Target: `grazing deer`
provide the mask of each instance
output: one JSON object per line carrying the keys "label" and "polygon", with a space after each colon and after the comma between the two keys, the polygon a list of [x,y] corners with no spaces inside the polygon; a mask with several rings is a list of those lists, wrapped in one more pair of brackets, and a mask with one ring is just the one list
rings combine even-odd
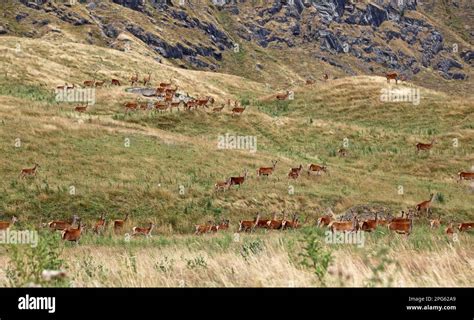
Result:
{"label": "grazing deer", "polygon": [[124,104],[124,106],[126,110],[126,112],[133,111],[138,109],[138,103],[134,102],[128,102]]}
{"label": "grazing deer", "polygon": [[[198,235],[208,233],[212,231],[212,227],[214,226],[211,220],[209,220],[206,224],[196,225],[195,226],[195,233],[193,234]],[[219,228],[216,228],[216,232],[218,229]]]}
{"label": "grazing deer", "polygon": [[421,214],[421,210],[425,210],[427,214],[431,214],[431,206],[434,200],[435,196],[434,192],[430,194],[430,199],[422,202],[416,205],[416,211]]}
{"label": "grazing deer", "polygon": [[106,81],[96,81],[95,83],[95,87],[102,87],[105,82]]}
{"label": "grazing deer", "polygon": [[359,224],[358,220],[357,215],[354,215],[352,221],[333,221],[329,224],[328,228],[330,229],[332,233],[336,232],[350,232],[357,231],[359,228]]}
{"label": "grazing deer", "polygon": [[84,86],[89,87],[93,87],[95,84],[95,80],[87,80],[83,82]]}
{"label": "grazing deer", "polygon": [[327,169],[327,166],[314,164],[309,164],[308,166],[308,170],[307,172],[309,176],[311,172],[316,172],[316,175],[321,175],[323,172],[329,175],[329,173]]}
{"label": "grazing deer", "polygon": [[99,234],[105,230],[106,225],[105,214],[103,213],[102,212],[101,216],[94,226],[93,228],[93,232],[97,234]]}
{"label": "grazing deer", "polygon": [[391,221],[388,225],[388,230],[391,231],[395,231],[396,233],[410,235],[412,231],[413,223],[413,214],[409,214],[408,219],[408,221]]}
{"label": "grazing deer", "polygon": [[467,231],[472,229],[473,227],[474,229],[474,222],[469,222],[465,223],[460,223],[458,227],[458,230],[461,232]]}
{"label": "grazing deer", "polygon": [[433,146],[435,142],[435,139],[432,139],[431,143],[417,143],[416,146],[416,153],[418,153],[420,151],[429,151]]}
{"label": "grazing deer", "polygon": [[220,190],[224,191],[224,192],[230,188],[231,184],[231,180],[230,178],[225,181],[218,181],[215,185],[215,191],[218,192]]}
{"label": "grazing deer", "polygon": [[131,82],[131,86],[134,86],[134,84],[138,83],[139,80],[138,73],[135,73],[135,75],[131,76],[130,80]]}
{"label": "grazing deer", "polygon": [[120,86],[121,86],[121,82],[117,79],[112,79],[111,81],[111,85]]}
{"label": "grazing deer", "polygon": [[217,112],[221,112],[224,108],[225,106],[223,103],[220,107],[216,107],[212,109],[212,112],[217,113]]}
{"label": "grazing deer", "polygon": [[267,176],[267,177],[272,174],[275,169],[276,165],[278,162],[278,160],[272,160],[272,167],[261,167],[258,169],[257,170],[257,176],[262,176],[260,175]]}
{"label": "grazing deer", "polygon": [[246,110],[246,106],[242,107],[235,107],[230,111],[232,112],[232,116],[236,115],[240,115]]}
{"label": "grazing deer", "polygon": [[77,215],[74,215],[71,222],[59,220],[54,220],[47,223],[47,227],[52,231],[63,231],[63,230],[71,228],[74,224],[75,225],[79,218]]}
{"label": "grazing deer", "polygon": [[347,149],[343,148],[340,148],[337,153],[338,153],[340,157],[346,157],[348,154],[349,153]]}
{"label": "grazing deer", "polygon": [[63,230],[61,236],[62,240],[67,241],[73,241],[77,244],[81,236],[83,228],[83,226],[81,223],[80,219],[79,218],[78,227],[76,228],[67,228]]}
{"label": "grazing deer", "polygon": [[393,72],[391,73],[387,73],[386,75],[387,83],[390,83],[390,80],[395,80],[396,82],[396,84],[398,84],[398,80],[399,78],[397,73]]}
{"label": "grazing deer", "polygon": [[276,99],[279,100],[286,100],[288,97],[290,93],[289,91],[286,91],[286,93],[280,93],[276,95]]}
{"label": "grazing deer", "polygon": [[16,216],[13,216],[11,220],[12,221],[0,221],[0,231],[9,229],[11,227],[15,224],[18,220]]}
{"label": "grazing deer", "polygon": [[461,180],[474,180],[474,172],[458,172],[459,179],[458,182],[461,182]]}
{"label": "grazing deer", "polygon": [[149,84],[150,84],[151,78],[151,73],[148,73],[148,76],[145,76],[143,79],[143,85],[146,86]]}
{"label": "grazing deer", "polygon": [[239,189],[244,182],[247,178],[248,174],[248,170],[246,169],[244,169],[244,176],[235,177],[231,177],[230,180],[231,187],[233,185],[239,185]]}
{"label": "grazing deer", "polygon": [[260,218],[260,214],[257,214],[257,215],[253,221],[247,220],[240,220],[239,223],[239,232],[243,231],[246,232],[252,232],[255,228],[257,225]]}
{"label": "grazing deer", "polygon": [[441,221],[440,214],[437,219],[433,219],[429,221],[430,223],[430,229],[436,229],[440,227],[441,225]]}
{"label": "grazing deer", "polygon": [[114,220],[113,224],[114,228],[114,232],[117,233],[122,230],[125,224],[129,217],[129,213],[126,213],[125,218],[122,220],[119,219],[115,220]]}
{"label": "grazing deer", "polygon": [[378,214],[379,213],[375,212],[375,218],[376,219],[363,221],[360,227],[361,230],[368,232],[374,231],[376,228],[378,224]]}
{"label": "grazing deer", "polygon": [[296,178],[298,178],[301,171],[303,167],[301,164],[299,167],[295,168],[290,168],[290,170],[288,174],[288,178],[298,179]]}
{"label": "grazing deer", "polygon": [[27,176],[31,176],[36,177],[36,173],[38,168],[41,167],[36,162],[33,168],[25,168],[21,170],[19,177],[22,178],[26,178]]}
{"label": "grazing deer", "polygon": [[132,230],[133,231],[132,236],[137,236],[142,235],[147,237],[147,238],[152,236],[151,233],[155,225],[153,222],[149,222],[149,227],[147,228],[137,227],[133,227]]}
{"label": "grazing deer", "polygon": [[83,113],[87,111],[88,106],[87,104],[85,105],[79,105],[74,108],[75,111],[81,113]]}

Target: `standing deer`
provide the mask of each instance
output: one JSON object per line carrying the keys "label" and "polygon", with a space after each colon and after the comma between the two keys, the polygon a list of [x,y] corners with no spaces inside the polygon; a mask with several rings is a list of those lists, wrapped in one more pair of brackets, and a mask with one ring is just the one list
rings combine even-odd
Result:
{"label": "standing deer", "polygon": [[143,85],[146,86],[149,84],[150,84],[151,78],[151,73],[147,73],[149,74],[143,78]]}
{"label": "standing deer", "polygon": [[361,227],[360,229],[367,232],[370,232],[375,230],[378,224],[378,214],[379,213],[375,212],[375,219],[373,220],[367,220],[362,222]]}
{"label": "standing deer", "polygon": [[83,113],[87,111],[88,105],[88,104],[84,105],[79,105],[74,108],[75,111],[81,113]]}
{"label": "standing deer", "polygon": [[246,110],[246,106],[242,107],[235,107],[230,111],[232,112],[232,116],[236,115],[240,115]]}
{"label": "standing deer", "polygon": [[399,78],[397,73],[393,72],[391,73],[387,73],[386,75],[387,83],[390,83],[390,80],[395,80],[396,82],[396,84],[398,84],[398,80]]}
{"label": "standing deer", "polygon": [[83,226],[79,218],[78,227],[76,228],[68,228],[63,230],[61,236],[62,240],[67,241],[73,241],[77,244],[82,234]]}
{"label": "standing deer", "polygon": [[117,79],[112,79],[111,81],[111,85],[120,86],[121,86],[121,84],[119,80]]}
{"label": "standing deer", "polygon": [[290,168],[290,170],[288,174],[288,178],[298,179],[296,178],[298,178],[303,167],[301,164],[299,167],[295,168]]}
{"label": "standing deer", "polygon": [[225,192],[225,191],[230,188],[231,184],[231,180],[230,178],[225,181],[218,181],[215,185],[215,190],[217,193],[220,189],[221,190]]}
{"label": "standing deer", "polygon": [[329,175],[329,173],[327,169],[327,166],[314,164],[309,164],[308,166],[308,170],[307,172],[309,176],[311,172],[316,172],[316,175],[321,175],[323,172]]}
{"label": "standing deer", "polygon": [[421,213],[421,210],[425,210],[427,214],[431,214],[431,206],[434,200],[435,196],[434,192],[430,194],[430,199],[417,204],[415,208],[418,213]]}
{"label": "standing deer", "polygon": [[284,225],[283,228],[284,229],[294,229],[299,228],[299,218],[297,214],[295,213],[291,221],[286,220]]}
{"label": "standing deer", "polygon": [[122,220],[118,219],[116,221],[115,219],[113,224],[114,228],[114,232],[117,233],[123,229],[124,225],[128,219],[129,217],[129,213],[126,213],[125,218]]}
{"label": "standing deer", "polygon": [[272,167],[261,167],[258,169],[257,170],[257,176],[262,176],[260,175],[267,176],[267,177],[272,174],[275,169],[276,165],[278,162],[278,160],[272,160]]}
{"label": "standing deer", "polygon": [[63,230],[71,228],[72,226],[76,224],[79,219],[80,218],[76,215],[73,215],[72,220],[68,221],[56,220],[50,221],[47,225],[47,226],[52,232],[57,231],[63,231]]}
{"label": "standing deer", "polygon": [[16,216],[13,216],[11,220],[12,221],[0,221],[0,231],[6,230],[13,226],[18,220]]}
{"label": "standing deer", "polygon": [[135,73],[135,75],[132,75],[130,79],[131,83],[131,86],[133,86],[137,83],[138,83],[139,80],[138,73]]}
{"label": "standing deer", "polygon": [[247,178],[248,174],[248,170],[246,169],[244,169],[244,174],[243,176],[235,177],[231,177],[230,180],[230,185],[239,185],[239,189],[244,182]]}
{"label": "standing deer", "polygon": [[96,223],[93,228],[93,232],[97,234],[98,234],[102,233],[105,229],[106,225],[105,215],[106,214],[102,213],[99,219]]}
{"label": "standing deer", "polygon": [[474,222],[467,222],[465,223],[460,223],[458,227],[459,231],[462,232],[470,230],[473,228],[474,228]]}
{"label": "standing deer", "polygon": [[409,214],[408,221],[400,221],[402,222],[393,221],[388,224],[388,230],[391,231],[395,231],[396,233],[410,235],[412,231],[413,225],[413,214]]}
{"label": "standing deer", "polygon": [[225,105],[223,103],[220,107],[216,107],[212,109],[212,112],[216,113],[220,112],[224,109]]}
{"label": "standing deer", "polygon": [[455,231],[454,230],[453,223],[451,220],[449,224],[445,229],[445,232],[448,236],[453,235]]}
{"label": "standing deer", "polygon": [[437,219],[433,219],[429,221],[430,223],[430,229],[436,229],[440,227],[441,225],[441,221],[440,214]]}
{"label": "standing deer", "polygon": [[286,218],[286,212],[283,212],[283,216],[281,220],[276,219],[276,214],[274,214],[273,219],[267,222],[268,228],[268,229],[275,230],[279,230],[284,228],[287,221]]}
{"label": "standing deer", "polygon": [[416,153],[418,153],[420,151],[429,151],[433,146],[435,142],[435,139],[432,139],[431,143],[417,143],[416,146]]}
{"label": "standing deer", "polygon": [[458,172],[459,179],[458,182],[461,182],[461,180],[474,180],[474,172]]}
{"label": "standing deer", "polygon": [[357,231],[359,228],[359,224],[357,215],[353,215],[352,221],[333,221],[329,224],[328,228],[330,229],[332,233],[337,232],[350,232]]}
{"label": "standing deer", "polygon": [[246,232],[252,232],[258,224],[258,222],[260,218],[260,214],[257,214],[257,215],[253,221],[247,220],[240,220],[239,223],[239,232],[243,231]]}
{"label": "standing deer", "polygon": [[137,227],[133,227],[132,230],[133,231],[132,236],[136,236],[143,235],[147,237],[147,238],[152,236],[151,233],[155,225],[153,222],[149,222],[149,227],[147,228]]}
{"label": "standing deer", "polygon": [[[211,220],[209,220],[206,224],[196,225],[195,226],[195,233],[193,234],[198,235],[203,234],[211,232],[214,225],[213,224]],[[217,229],[219,228],[215,228],[215,231],[219,230]]]}
{"label": "standing deer", "polygon": [[22,169],[19,176],[20,178],[24,178],[28,176],[36,176],[37,169],[40,167],[36,162],[33,168],[26,168]]}
{"label": "standing deer", "polygon": [[276,99],[279,100],[286,100],[288,97],[290,93],[289,91],[286,91],[286,93],[280,93],[276,95]]}

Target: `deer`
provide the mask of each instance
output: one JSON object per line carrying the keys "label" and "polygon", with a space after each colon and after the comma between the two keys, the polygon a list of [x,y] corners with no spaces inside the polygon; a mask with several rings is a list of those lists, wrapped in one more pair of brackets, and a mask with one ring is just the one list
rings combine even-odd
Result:
{"label": "deer", "polygon": [[147,237],[148,238],[152,236],[151,233],[155,225],[153,222],[149,222],[149,227],[147,228],[137,227],[133,227],[132,230],[133,231],[132,236],[137,236],[142,235]]}
{"label": "deer", "polygon": [[126,112],[133,111],[138,109],[138,103],[136,102],[128,102],[124,104],[124,106],[126,110]]}
{"label": "deer", "polygon": [[0,231],[7,230],[15,224],[18,220],[16,216],[13,216],[11,219],[11,221],[0,221]]}
{"label": "deer", "polygon": [[329,77],[327,73],[326,72],[323,76],[323,80],[326,81],[330,78]]}
{"label": "deer", "polygon": [[216,107],[212,109],[213,114],[214,113],[218,113],[222,111],[224,109],[225,105],[223,103],[220,107]]}
{"label": "deer", "polygon": [[84,86],[89,87],[93,87],[95,84],[95,80],[87,80],[83,82]]}
{"label": "deer", "polygon": [[272,219],[273,220],[268,221],[267,224],[267,228],[273,230],[279,230],[284,228],[286,223],[287,223],[286,217],[286,213],[284,211],[282,220],[277,220],[276,217],[276,212],[274,215]]}
{"label": "deer", "polygon": [[121,82],[117,79],[111,79],[111,85],[120,86],[121,86]]}
{"label": "deer", "polygon": [[474,222],[468,222],[464,223],[460,223],[458,227],[458,230],[461,232],[467,231],[472,229],[473,227],[474,229]]}
{"label": "deer", "polygon": [[129,217],[129,213],[126,213],[125,218],[122,220],[118,219],[113,221],[114,232],[117,233],[123,229],[123,227],[128,219]]}
{"label": "deer", "polygon": [[81,222],[79,218],[78,227],[76,228],[67,228],[62,231],[61,236],[62,240],[67,241],[72,241],[76,243],[77,244],[82,234],[83,226],[81,223]]}
{"label": "deer", "polygon": [[338,153],[340,157],[346,157],[348,154],[349,153],[347,149],[345,148],[341,148],[336,152]]}
{"label": "deer", "polygon": [[[206,224],[196,225],[195,226],[195,233],[193,234],[198,235],[203,234],[211,232],[211,230],[214,226],[214,225],[210,219]],[[217,227],[215,231],[219,230],[218,229],[218,227]]]}
{"label": "deer", "polygon": [[244,182],[247,178],[248,174],[248,170],[246,169],[244,169],[244,174],[243,176],[235,177],[230,177],[230,185],[238,185],[240,189],[240,187]]}
{"label": "deer", "polygon": [[334,215],[328,214],[326,214],[319,218],[318,217],[317,223],[317,227],[320,227],[329,226],[329,225],[334,219]]}
{"label": "deer", "polygon": [[306,85],[311,85],[315,84],[315,81],[311,79],[307,79],[306,81]]}
{"label": "deer", "polygon": [[75,111],[81,113],[83,113],[87,111],[88,105],[88,104],[84,105],[79,105],[74,108]]}
{"label": "deer", "polygon": [[276,165],[278,162],[278,160],[272,160],[272,167],[261,167],[258,169],[257,170],[257,176],[267,176],[267,177],[272,174],[275,169]]}
{"label": "deer", "polygon": [[254,230],[257,225],[260,218],[260,214],[257,214],[257,215],[254,220],[250,221],[251,220],[240,220],[239,223],[239,227],[238,231],[240,232],[242,231],[246,232],[250,232],[254,231]]}
{"label": "deer", "polygon": [[20,173],[19,178],[34,177],[36,177],[37,170],[40,166],[36,162],[33,168],[23,168]]}
{"label": "deer", "polygon": [[105,215],[106,214],[102,213],[99,219],[96,223],[93,228],[93,232],[97,234],[100,234],[106,228],[106,224]]}
{"label": "deer", "polygon": [[175,108],[176,108],[179,113],[179,106],[181,105],[181,101],[177,102],[170,102],[169,108],[170,106],[170,113],[174,107]]}
{"label": "deer", "polygon": [[398,80],[399,78],[397,73],[393,72],[389,73],[386,73],[387,84],[388,83],[390,83],[390,80],[395,80],[396,82],[396,84],[398,84]]}
{"label": "deer", "polygon": [[432,139],[431,143],[420,143],[420,142],[416,144],[416,153],[419,153],[419,151],[429,151],[433,146],[435,142],[435,139]]}
{"label": "deer", "polygon": [[460,171],[462,172],[458,172],[459,179],[458,182],[461,182],[463,180],[474,180],[474,172],[464,172]]}
{"label": "deer", "polygon": [[290,93],[289,91],[286,91],[286,93],[280,93],[276,95],[276,99],[279,100],[286,100],[288,97]]}
{"label": "deer", "polygon": [[429,221],[430,225],[430,229],[438,229],[441,225],[441,221],[440,214],[437,219],[433,219]]}
{"label": "deer", "polygon": [[169,80],[171,81],[168,83],[160,83],[159,86],[160,87],[164,88],[169,87],[172,85],[172,79],[170,78]]}
{"label": "deer", "polygon": [[445,233],[449,236],[454,234],[455,233],[453,225],[453,223],[451,220],[449,224],[445,229]]}
{"label": "deer", "polygon": [[375,230],[378,224],[378,214],[379,213],[375,212],[375,219],[373,220],[369,220],[363,221],[360,227],[361,230],[366,232],[370,232]]}
{"label": "deer", "polygon": [[357,231],[359,228],[359,224],[358,220],[357,215],[353,215],[352,221],[333,221],[329,224],[328,228],[330,229],[332,233],[337,232],[350,232]]}
{"label": "deer", "polygon": [[222,219],[221,223],[218,226],[220,231],[221,230],[228,230],[230,221],[227,219]]}
{"label": "deer", "polygon": [[47,222],[47,226],[52,232],[57,231],[63,231],[63,230],[71,228],[74,224],[75,225],[79,218],[76,214],[72,218],[72,222],[65,221],[59,220],[53,220],[48,223]]}
{"label": "deer", "polygon": [[316,172],[316,175],[321,175],[323,172],[329,175],[329,173],[327,169],[327,166],[314,164],[309,164],[308,167],[308,172],[307,170],[308,176],[312,173],[310,172]]}
{"label": "deer", "polygon": [[156,110],[158,110],[160,113],[165,111],[171,106],[167,103],[163,104],[162,102],[156,102],[154,106]]}
{"label": "deer", "polygon": [[290,168],[290,170],[288,174],[288,178],[298,179],[296,178],[298,178],[301,171],[303,167],[301,164],[299,167],[295,168]]}
{"label": "deer", "polygon": [[96,89],[98,87],[102,87],[105,82],[106,81],[96,81],[95,84]]}
{"label": "deer", "polygon": [[231,180],[230,178],[225,181],[218,181],[215,185],[215,191],[218,192],[220,190],[224,191],[224,192],[230,188],[231,184]]}
{"label": "deer", "polygon": [[395,231],[396,233],[410,235],[412,231],[413,223],[413,214],[409,214],[408,219],[408,221],[391,221],[388,225],[388,230],[391,231]]}
{"label": "deer", "polygon": [[283,226],[283,229],[295,229],[299,227],[299,219],[297,214],[295,213],[291,221],[285,220],[285,222]]}
{"label": "deer", "polygon": [[242,107],[235,107],[231,110],[232,114],[232,118],[235,115],[239,115],[239,116],[246,110],[246,106]]}
{"label": "deer", "polygon": [[425,210],[427,214],[431,214],[431,206],[434,200],[435,196],[434,192],[430,194],[430,199],[417,204],[415,208],[417,212],[421,213],[421,210]]}
{"label": "deer", "polygon": [[151,78],[151,73],[147,73],[149,74],[143,78],[143,85],[146,86],[149,84],[150,84]]}
{"label": "deer", "polygon": [[132,75],[130,79],[131,83],[131,86],[134,86],[134,84],[138,83],[139,80],[138,73],[135,73],[135,75]]}
{"label": "deer", "polygon": [[[259,220],[256,226],[258,228],[263,228],[267,229],[268,228],[268,224],[270,220],[271,221],[270,219],[259,219]],[[274,213],[273,217],[273,221],[275,219],[276,215],[276,213]]]}

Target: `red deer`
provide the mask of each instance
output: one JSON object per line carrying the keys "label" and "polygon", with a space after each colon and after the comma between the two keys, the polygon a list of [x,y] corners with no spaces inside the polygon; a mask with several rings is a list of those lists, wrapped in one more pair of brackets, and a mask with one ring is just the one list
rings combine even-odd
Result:
{"label": "red deer", "polygon": [[20,178],[24,178],[28,176],[31,176],[35,177],[36,176],[37,168],[41,167],[39,166],[36,162],[33,168],[26,168],[22,169],[19,176]]}
{"label": "red deer", "polygon": [[95,83],[95,87],[102,87],[105,81],[96,81]]}
{"label": "red deer", "polygon": [[171,102],[170,105],[170,110],[171,112],[173,108],[176,108],[179,113],[179,106],[181,105],[181,101],[177,102]]}
{"label": "red deer", "polygon": [[349,153],[347,149],[343,148],[340,148],[338,151],[339,156],[342,157],[346,157],[348,154]]}
{"label": "red deer", "polygon": [[258,169],[257,170],[257,176],[262,176],[260,175],[267,176],[267,177],[272,174],[275,169],[276,165],[278,161],[279,160],[272,160],[272,167],[262,167]]}
{"label": "red deer", "polygon": [[93,87],[95,84],[95,80],[87,80],[83,82],[84,86],[89,87]]}
{"label": "red deer", "polygon": [[112,85],[121,86],[121,84],[119,80],[117,79],[112,79],[111,82]]}
{"label": "red deer", "polygon": [[133,231],[132,236],[137,236],[142,235],[147,237],[147,238],[152,236],[151,233],[155,225],[154,223],[150,222],[149,223],[149,227],[147,228],[137,227],[133,227],[132,230]]}
{"label": "red deer", "polygon": [[298,178],[301,171],[303,167],[301,164],[299,167],[295,168],[290,168],[290,170],[288,174],[288,178],[298,179],[296,178]]}
{"label": "red deer", "polygon": [[83,106],[81,105],[76,106],[74,109],[76,112],[83,113],[87,111],[88,106],[87,104]]}
{"label": "red deer", "polygon": [[458,172],[459,179],[458,182],[459,182],[464,179],[465,180],[474,180],[474,172]]}
{"label": "red deer", "polygon": [[267,222],[268,228],[268,229],[277,230],[283,229],[287,221],[286,218],[286,214],[287,213],[283,212],[283,216],[282,220],[277,220],[276,217],[276,213],[274,216],[271,220]]}
{"label": "red deer", "polygon": [[378,224],[378,214],[376,211],[375,215],[375,219],[373,220],[369,220],[363,221],[360,227],[361,230],[368,232],[374,231],[376,228]]}
{"label": "red deer", "polygon": [[323,80],[326,81],[329,79],[328,74],[325,73],[323,76]]}
{"label": "red deer", "polygon": [[246,179],[248,175],[248,170],[246,169],[244,169],[244,176],[235,177],[231,177],[230,180],[231,187],[233,185],[239,185],[239,189],[242,184],[243,184]]}
{"label": "red deer", "polygon": [[59,220],[55,220],[51,221],[47,224],[48,228],[52,231],[60,231],[71,228],[79,220],[78,216],[74,215],[71,222]]}
{"label": "red deer", "polygon": [[246,106],[242,107],[235,107],[230,111],[232,112],[232,116],[236,115],[240,115],[246,110]]}
{"label": "red deer", "polygon": [[0,231],[2,230],[6,230],[13,226],[18,220],[16,217],[17,216],[13,216],[11,220],[12,221],[0,221]]}
{"label": "red deer", "polygon": [[[258,228],[263,228],[267,229],[268,227],[268,225],[271,220],[269,219],[259,219],[259,220],[256,226]],[[276,213],[274,213],[273,217],[273,221],[275,219],[276,215]]]}
{"label": "red deer", "polygon": [[158,110],[160,113],[167,110],[169,108],[169,104],[160,102],[156,102],[154,106],[156,110]]}
{"label": "red deer", "polygon": [[285,222],[283,226],[283,229],[294,229],[299,228],[299,219],[297,214],[295,213],[291,221],[285,220]]}
{"label": "red deer", "polygon": [[436,229],[440,227],[441,225],[441,220],[439,215],[437,219],[433,219],[429,221],[430,223],[430,229]]}
{"label": "red deer", "polygon": [[214,113],[220,112],[224,109],[225,105],[223,103],[220,107],[216,107],[212,109],[212,112],[216,112]]}
{"label": "red deer", "polygon": [[105,214],[103,213],[102,213],[100,218],[96,223],[93,228],[93,232],[97,234],[99,234],[103,232],[106,226]]}
{"label": "red deer", "polygon": [[215,101],[214,98],[207,96],[208,97],[198,99],[196,102],[197,104],[197,106],[205,106],[203,107],[208,108],[208,103],[214,104]]}
{"label": "red deer", "polygon": [[[213,225],[212,221],[209,220],[206,224],[196,225],[195,226],[195,233],[193,234],[198,235],[208,233],[212,230]],[[217,230],[219,228],[216,228],[216,232]]]}
{"label": "red deer", "polygon": [[460,223],[458,227],[458,230],[461,232],[467,231],[472,229],[473,227],[474,229],[474,222],[470,222],[466,223]]}
{"label": "red deer", "polygon": [[421,214],[421,210],[425,210],[427,214],[431,214],[431,206],[434,200],[435,196],[432,192],[430,195],[430,199],[422,202],[416,205],[416,211]]}
{"label": "red deer", "polygon": [[124,106],[126,110],[126,112],[133,111],[138,109],[138,103],[134,102],[128,102],[124,104]]}
{"label": "red deer", "polygon": [[308,167],[308,174],[309,176],[311,172],[316,172],[317,175],[321,175],[323,171],[324,172],[329,175],[329,173],[327,169],[327,166],[320,165],[314,164],[309,164]]}
{"label": "red deer", "polygon": [[395,80],[396,82],[396,84],[398,84],[398,80],[399,78],[397,73],[393,72],[391,73],[387,73],[386,75],[387,83],[390,83],[390,80]]}
{"label": "red deer", "polygon": [[350,232],[357,231],[359,228],[359,224],[358,220],[357,215],[354,215],[352,221],[332,221],[329,225],[328,227],[331,231],[333,234],[335,231],[342,232]]}
{"label": "red deer", "polygon": [[252,221],[246,220],[240,220],[239,223],[239,232],[243,231],[246,232],[248,231],[251,232],[254,230],[257,225],[260,218],[260,214],[257,214],[256,218]]}
{"label": "red deer", "polygon": [[68,228],[63,230],[61,236],[62,240],[67,241],[73,241],[77,244],[81,236],[83,228],[83,226],[81,223],[80,219],[79,218],[78,227],[76,228]]}
{"label": "red deer", "polygon": [[413,214],[411,214],[408,221],[403,221],[399,222],[395,221],[391,221],[388,225],[388,230],[391,231],[395,231],[396,233],[410,235],[412,231],[413,223]]}
{"label": "red deer", "polygon": [[131,82],[131,86],[132,86],[137,83],[138,83],[139,80],[138,73],[135,73],[135,75],[131,76],[130,80]]}
{"label": "red deer", "polygon": [[432,139],[431,143],[417,143],[416,146],[416,153],[418,153],[420,151],[429,151],[433,146],[435,142],[435,139]]}
{"label": "red deer", "polygon": [[116,221],[115,219],[113,224],[114,228],[114,232],[117,233],[122,230],[125,224],[128,219],[129,215],[129,213],[126,213],[125,218],[122,220],[118,219]]}
{"label": "red deer", "polygon": [[315,81],[311,79],[307,79],[306,81],[306,85],[312,85],[316,82]]}
{"label": "red deer", "polygon": [[230,188],[231,184],[231,180],[230,178],[225,181],[218,181],[215,185],[215,190],[216,192],[220,190],[226,191],[226,190]]}
{"label": "red deer", "polygon": [[277,100],[286,100],[288,97],[290,93],[289,91],[285,91],[287,92],[283,94],[281,93],[277,94],[276,97]]}
{"label": "red deer", "polygon": [[159,86],[163,88],[169,87],[173,84],[172,83],[171,77],[169,80],[171,81],[168,83],[160,83]]}
{"label": "red deer", "polygon": [[145,76],[143,79],[143,85],[146,86],[149,84],[150,84],[151,78],[151,73],[148,73],[148,76]]}
{"label": "red deer", "polygon": [[453,227],[453,223],[451,221],[450,224],[446,227],[445,232],[448,235],[453,235],[455,232]]}
{"label": "red deer", "polygon": [[317,220],[317,227],[321,227],[328,226],[334,219],[334,215],[332,214],[327,214],[321,217]]}
{"label": "red deer", "polygon": [[223,219],[219,225],[218,226],[218,230],[224,230],[222,231],[228,230],[230,221],[228,219],[226,220]]}

